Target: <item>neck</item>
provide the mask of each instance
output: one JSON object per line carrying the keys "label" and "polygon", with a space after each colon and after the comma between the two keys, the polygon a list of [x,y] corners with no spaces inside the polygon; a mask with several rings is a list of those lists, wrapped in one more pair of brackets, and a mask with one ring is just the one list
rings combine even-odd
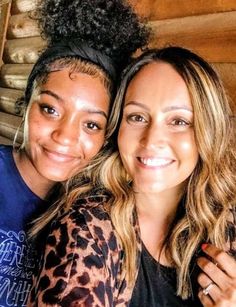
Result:
{"label": "neck", "polygon": [[182,196],[181,192],[175,190],[175,191],[168,190],[160,193],[141,193],[137,192],[135,196],[136,204],[138,215],[142,216],[146,216],[152,220],[166,220],[166,218],[170,219],[174,219],[178,205],[180,201]]}
{"label": "neck", "polygon": [[30,160],[23,148],[23,150],[13,151],[13,157],[18,170],[21,176],[26,184],[34,194],[35,194],[42,199],[44,200],[48,193],[55,184],[55,182],[51,181],[39,174]]}
{"label": "neck", "polygon": [[171,193],[171,191],[163,192],[162,193],[154,194],[136,193],[136,205],[140,229],[142,241],[148,250],[151,255],[158,261],[165,265],[171,265],[170,261],[168,261],[167,256],[165,250],[164,242],[169,231],[172,223],[176,215],[176,213],[181,197],[180,193]]}

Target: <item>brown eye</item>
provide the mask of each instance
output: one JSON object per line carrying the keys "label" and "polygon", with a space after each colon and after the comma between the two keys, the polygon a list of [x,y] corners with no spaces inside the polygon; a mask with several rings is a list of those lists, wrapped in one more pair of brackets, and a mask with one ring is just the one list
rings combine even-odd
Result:
{"label": "brown eye", "polygon": [[171,124],[177,126],[186,126],[190,125],[190,123],[184,120],[180,119],[176,119],[174,120],[173,120]]}
{"label": "brown eye", "polygon": [[87,123],[86,124],[87,129],[92,130],[101,130],[100,124],[99,126],[97,123],[93,122],[89,122]]}
{"label": "brown eye", "polygon": [[40,107],[41,111],[49,115],[54,116],[59,116],[59,114],[56,110],[56,109],[48,105],[42,104],[44,105],[40,105]]}
{"label": "brown eye", "polygon": [[132,115],[129,115],[127,118],[128,122],[132,122],[137,123],[142,122],[140,123],[145,123],[146,121],[144,117],[141,115],[136,114]]}

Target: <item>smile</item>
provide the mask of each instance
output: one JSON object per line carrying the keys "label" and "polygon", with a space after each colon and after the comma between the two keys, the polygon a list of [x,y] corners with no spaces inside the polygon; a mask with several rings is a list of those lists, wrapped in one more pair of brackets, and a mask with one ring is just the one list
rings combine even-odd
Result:
{"label": "smile", "polygon": [[146,166],[153,167],[161,167],[166,166],[172,163],[173,161],[172,159],[160,158],[144,158],[138,157],[139,162]]}
{"label": "smile", "polygon": [[60,153],[60,152],[53,151],[46,149],[44,149],[45,154],[52,160],[56,162],[70,162],[74,160],[76,158],[73,156],[69,155]]}

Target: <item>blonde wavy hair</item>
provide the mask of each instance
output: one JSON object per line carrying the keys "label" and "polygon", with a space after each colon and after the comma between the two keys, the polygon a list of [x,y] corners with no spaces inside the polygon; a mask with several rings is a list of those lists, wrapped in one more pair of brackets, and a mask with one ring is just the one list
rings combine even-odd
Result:
{"label": "blonde wavy hair", "polygon": [[[135,60],[124,72],[121,84],[111,112],[111,118],[114,127],[110,130],[114,132],[110,140],[116,140],[119,126],[122,116],[122,109],[127,88],[129,83],[142,67],[155,61],[163,61],[170,64],[183,78],[188,88],[194,112],[194,123],[195,137],[199,153],[199,161],[188,181],[186,188],[183,192],[184,208],[184,215],[178,218],[171,226],[164,243],[168,250],[174,267],[176,268],[178,281],[177,292],[184,300],[191,294],[190,271],[190,263],[201,242],[211,242],[222,249],[227,245],[226,231],[228,222],[229,210],[235,209],[236,165],[236,159],[235,148],[232,144],[233,132],[233,119],[230,107],[221,81],[214,69],[200,57],[186,49],[175,47],[169,47],[158,50],[149,50]],[[124,250],[123,274],[125,274],[130,284],[134,283],[137,270],[137,238],[134,225],[136,224],[135,205],[135,197],[132,187],[132,181],[122,164],[118,150],[116,141],[114,145],[105,147],[86,169],[67,183],[67,192],[56,209],[61,208],[68,210],[76,200],[85,193],[93,193],[94,187],[104,188],[111,196],[106,205],[119,240]]]}
{"label": "blonde wavy hair", "polygon": [[[202,242],[211,242],[220,248],[225,249],[228,244],[226,234],[231,209],[235,213],[236,195],[236,159],[233,124],[234,120],[224,88],[220,79],[214,69],[200,57],[186,49],[178,47],[169,47],[158,50],[150,50],[141,55],[126,71],[115,101],[116,108],[122,108],[127,88],[130,82],[143,66],[156,61],[163,61],[170,64],[179,74],[185,82],[189,92],[194,112],[194,125],[195,137],[199,153],[199,160],[187,183],[185,190],[183,191],[184,215],[180,217],[171,225],[164,244],[167,248],[173,265],[177,272],[177,294],[185,299],[191,295],[190,265],[194,255]],[[131,181],[122,164],[119,153],[115,152],[101,167],[100,174],[104,185],[115,197],[107,204],[111,219],[124,249],[125,259],[124,269],[130,282],[134,281],[136,271],[137,243],[134,226],[135,198]]]}

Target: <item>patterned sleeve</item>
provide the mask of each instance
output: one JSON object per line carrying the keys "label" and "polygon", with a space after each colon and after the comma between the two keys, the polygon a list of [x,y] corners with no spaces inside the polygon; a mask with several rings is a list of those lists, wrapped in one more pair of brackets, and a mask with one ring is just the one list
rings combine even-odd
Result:
{"label": "patterned sleeve", "polygon": [[49,237],[47,241],[41,272],[34,282],[34,286],[31,292],[29,306],[63,306],[67,307],[80,306],[113,306],[117,274],[119,267],[119,259],[116,242],[110,222],[99,208],[95,207],[91,209],[80,207],[75,207],[59,221],[54,223]]}

